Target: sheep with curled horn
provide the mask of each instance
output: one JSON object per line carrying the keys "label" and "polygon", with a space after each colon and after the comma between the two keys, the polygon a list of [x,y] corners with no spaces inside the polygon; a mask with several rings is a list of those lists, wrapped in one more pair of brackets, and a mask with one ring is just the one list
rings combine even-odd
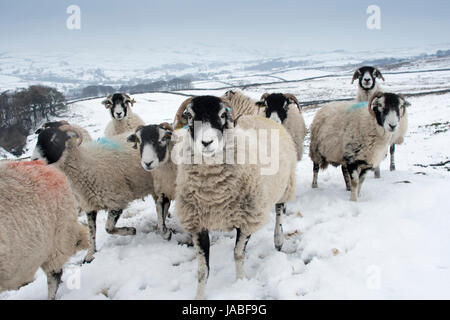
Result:
{"label": "sheep with curled horn", "polygon": [[260,107],[264,109],[264,116],[282,124],[291,135],[296,146],[297,160],[300,161],[303,155],[303,145],[306,134],[306,127],[302,112],[302,109],[299,102],[295,96],[291,94],[273,93],[272,94],[264,93],[261,97],[260,101],[256,104]]}
{"label": "sheep with curled horn", "polygon": [[116,93],[107,96],[102,102],[106,109],[109,109],[112,118],[108,124],[106,128],[104,133],[106,137],[110,137],[121,134],[127,132],[131,132],[135,130],[139,125],[145,125],[144,121],[136,114],[132,110],[132,106],[137,102],[128,95],[124,93]]}
{"label": "sheep with curled horn", "polygon": [[[96,248],[96,217],[99,210],[109,211],[105,230],[110,234],[125,236],[134,235],[137,230],[133,227],[115,227],[123,211],[133,201],[151,195],[156,202],[158,197],[154,190],[153,178],[151,173],[142,170],[139,154],[127,140],[130,132],[88,143],[82,143],[82,136],[77,128],[68,125],[58,128],[48,128],[40,132],[34,154],[32,159],[41,159],[65,173],[78,200],[78,204],[87,215],[91,245],[85,258],[85,262],[93,261]],[[170,239],[170,234],[162,223],[164,219],[158,216],[158,228],[165,239]]]}
{"label": "sheep with curled horn", "polygon": [[[192,237],[198,260],[198,282],[196,299],[204,299],[205,289],[209,273],[209,231],[218,230],[236,230],[236,243],[234,251],[236,274],[238,279],[245,277],[244,262],[246,245],[251,235],[262,227],[268,220],[271,210],[275,205],[276,221],[274,233],[274,243],[277,250],[281,250],[283,243],[282,216],[285,211],[285,202],[292,200],[295,196],[296,186],[295,170],[296,166],[296,157],[295,146],[289,133],[279,124],[258,115],[242,115],[235,126],[231,107],[222,98],[211,96],[200,96],[186,100],[177,112],[177,118],[186,120],[181,142],[175,146],[183,151],[184,159],[178,166],[176,185],[176,212],[183,229]],[[250,154],[257,154],[256,146],[248,144],[239,144],[237,141],[247,138],[249,134],[261,131],[274,135],[274,142],[269,138],[265,145],[258,134],[254,135],[258,146],[272,150],[271,146],[276,145],[277,149],[271,157],[278,169],[270,172],[266,171],[271,165],[263,164],[260,158],[254,163],[250,161]],[[216,157],[232,151],[233,161],[225,163]],[[199,164],[188,161],[197,155],[203,160]],[[238,155],[245,155],[244,163],[237,161]]]}
{"label": "sheep with curled horn", "polygon": [[313,189],[318,187],[317,180],[319,169],[325,169],[330,164],[337,166],[341,165],[347,189],[351,191],[351,201],[357,201],[364,180],[368,170],[378,166],[385,156],[392,139],[398,129],[402,110],[410,105],[401,94],[378,92],[369,99],[368,103],[342,102],[333,102],[325,105],[316,113],[310,128],[311,133],[310,152],[310,157],[313,162]]}

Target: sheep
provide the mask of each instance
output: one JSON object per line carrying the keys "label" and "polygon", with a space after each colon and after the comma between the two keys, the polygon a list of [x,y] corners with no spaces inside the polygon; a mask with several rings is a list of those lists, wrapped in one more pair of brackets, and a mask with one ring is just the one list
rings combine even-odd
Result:
{"label": "sheep", "polygon": [[[198,260],[198,282],[196,298],[203,299],[209,272],[209,230],[237,231],[234,253],[237,279],[245,277],[244,266],[245,249],[251,235],[264,225],[269,217],[272,205],[276,205],[276,221],[274,239],[276,249],[281,250],[283,242],[282,215],[285,211],[285,202],[292,200],[296,190],[296,154],[294,142],[282,125],[260,116],[242,116],[235,128],[231,109],[224,99],[212,96],[201,96],[189,99],[181,106],[177,115],[187,120],[187,128],[179,134],[183,137],[175,146],[177,155],[181,152],[183,156],[178,166],[176,185],[176,212],[183,229],[192,237]],[[247,150],[245,144],[235,142],[244,139],[257,130],[260,135],[257,139],[255,134],[253,142],[259,143],[261,150],[267,148],[272,151],[278,169],[271,172],[264,172],[265,167],[261,158],[252,162],[249,156],[257,154],[255,143],[249,143],[251,150]],[[260,134],[270,132],[274,142],[265,144]],[[227,162],[220,161],[224,153],[227,157]],[[239,161],[240,155],[244,155],[244,161]]]}
{"label": "sheep", "polygon": [[105,129],[105,137],[110,137],[124,133],[133,131],[140,125],[145,125],[144,121],[137,115],[132,112],[131,108],[136,101],[126,94],[122,93],[116,93],[108,96],[102,103],[106,108],[110,110],[111,116],[112,118]]}
{"label": "sheep", "polygon": [[[132,235],[136,234],[136,229],[131,227],[116,228],[116,224],[123,211],[131,201],[150,195],[156,200],[154,190],[152,174],[148,172],[143,172],[139,162],[139,156],[126,140],[130,133],[126,133],[112,137],[108,139],[104,138],[96,142],[82,144],[81,134],[74,127],[66,126],[62,128],[49,128],[39,133],[37,145],[33,154],[33,159],[44,159],[51,165],[63,171],[67,176],[74,192],[79,200],[79,205],[87,215],[91,244],[84,262],[91,262],[94,258],[95,250],[96,218],[98,210],[108,210],[108,217],[105,230],[111,234],[124,235]],[[57,155],[51,158],[46,155],[50,153]],[[158,225],[159,230],[162,231],[162,226]]]}
{"label": "sheep", "polygon": [[325,169],[329,163],[335,166],[341,165],[347,187],[351,192],[351,201],[356,201],[368,170],[379,165],[384,158],[393,136],[398,128],[402,108],[406,108],[409,104],[402,95],[380,92],[372,96],[367,104],[363,102],[356,104],[352,102],[334,102],[324,106],[317,112],[311,125],[310,157],[314,163],[312,188],[317,188],[317,179],[319,168]]}
{"label": "sheep", "polygon": [[15,290],[33,281],[36,272],[40,266],[47,276],[48,288],[48,299],[54,299],[61,280],[63,266],[78,250],[88,249],[88,241],[87,228],[78,223],[74,199],[68,182],[64,174],[55,168],[47,166],[41,161],[12,161],[0,164],[0,229],[0,292],[6,290]]}
{"label": "sheep", "polygon": [[385,81],[384,77],[378,68],[370,66],[365,66],[356,70],[353,76],[351,84],[353,84],[355,80],[359,79],[358,85],[357,102],[368,101],[371,96],[378,92],[382,91],[376,80],[378,78]]}
{"label": "sheep", "polygon": [[71,125],[71,126],[76,128],[82,135],[82,139],[84,143],[86,143],[92,141],[92,138],[87,130],[79,126],[72,124],[68,124],[70,123],[65,120],[61,120],[59,121],[49,122],[45,123],[39,128],[35,131],[35,134],[39,134],[41,131],[51,127],[59,128],[62,126],[67,125]]}
{"label": "sheep", "polygon": [[172,232],[165,227],[165,220],[169,213],[170,202],[175,200],[175,190],[177,170],[177,166],[172,161],[170,157],[174,144],[171,140],[173,132],[172,126],[167,123],[162,123],[158,125],[139,126],[134,133],[127,137],[127,141],[133,143],[136,150],[139,143],[139,152],[141,159],[140,163],[144,170],[152,173],[154,187],[154,191],[156,195],[156,207],[158,214],[159,223],[162,227],[162,232],[164,237],[169,238]]}
{"label": "sheep", "polygon": [[258,106],[256,101],[253,100],[245,95],[240,91],[228,90],[221,98],[229,104],[232,108],[233,115],[233,119],[238,120],[241,116],[246,115],[254,115],[258,114],[259,110],[259,106]]}
{"label": "sheep", "polygon": [[297,154],[297,160],[300,161],[303,155],[303,144],[306,134],[306,126],[303,117],[301,108],[299,103],[295,96],[291,94],[271,93],[273,94],[265,93],[257,104],[260,106],[264,107],[265,116],[277,122],[282,124],[291,135],[295,143]]}

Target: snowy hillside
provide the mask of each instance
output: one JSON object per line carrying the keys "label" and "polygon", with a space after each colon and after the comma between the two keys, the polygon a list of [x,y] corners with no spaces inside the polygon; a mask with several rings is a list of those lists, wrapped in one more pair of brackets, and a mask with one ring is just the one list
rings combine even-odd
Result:
{"label": "snowy hillside", "polygon": [[[233,254],[235,233],[211,233],[210,276],[206,291],[206,299],[409,299],[425,298],[450,299],[450,199],[448,195],[450,188],[450,93],[409,97],[409,131],[403,145],[397,147],[396,158],[397,171],[389,172],[388,160],[382,163],[381,179],[375,180],[371,173],[366,180],[359,203],[349,202],[350,195],[345,189],[341,170],[332,167],[319,174],[319,188],[312,190],[312,164],[306,147],[303,159],[297,166],[297,195],[295,200],[287,205],[287,215],[284,220],[285,245],[280,253],[273,248],[274,212],[271,220],[264,228],[253,235],[248,245],[245,266],[248,279],[236,281]],[[100,212],[98,218],[96,259],[90,264],[80,265],[85,252],[81,252],[69,261],[57,299],[194,299],[197,280],[197,264],[194,249],[185,244],[186,238],[177,220],[173,203],[168,226],[176,232],[169,243],[156,233],[157,222],[155,206],[151,197],[144,200],[135,201],[124,213],[117,224],[136,227],[138,235],[122,237],[105,233],[106,212]],[[341,76],[302,82],[280,83],[251,87],[243,92],[256,99],[266,91],[293,92],[302,101],[352,97],[357,87],[350,85],[352,70],[348,69]],[[386,89],[406,93],[449,89],[450,71],[411,73],[393,74],[404,69],[400,68],[385,71]],[[133,96],[137,102],[133,110],[149,123],[171,121],[179,105],[186,97],[174,94],[150,93]],[[71,107],[67,119],[86,128],[96,138],[101,136],[110,116],[99,99],[75,103]],[[46,276],[39,270],[34,282],[19,290],[0,293],[0,299],[45,299],[47,294]],[[289,81],[328,74],[323,70],[285,70],[272,74]],[[206,90],[183,91],[187,94],[224,94],[223,83],[204,81],[195,85]],[[258,82],[262,80],[236,74],[230,84]],[[311,124],[316,108],[305,108],[304,114],[307,125]],[[31,153],[36,138],[30,135],[27,154]],[[429,70],[429,64],[415,65],[414,70]]]}

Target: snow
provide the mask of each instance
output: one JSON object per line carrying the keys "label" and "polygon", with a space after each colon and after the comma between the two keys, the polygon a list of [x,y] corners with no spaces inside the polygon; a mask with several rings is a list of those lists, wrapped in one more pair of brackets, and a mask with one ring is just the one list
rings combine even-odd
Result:
{"label": "snow", "polygon": [[[361,197],[357,203],[350,202],[340,170],[332,167],[319,173],[319,189],[312,189],[312,163],[308,156],[307,140],[304,157],[297,165],[297,195],[295,200],[287,204],[287,213],[283,222],[285,242],[281,253],[274,250],[273,242],[274,212],[270,221],[249,240],[245,265],[247,279],[236,281],[233,254],[235,232],[211,232],[210,275],[206,291],[206,299],[450,299],[450,196],[450,176],[449,167],[428,166],[448,161],[450,153],[450,94],[409,97],[409,130],[403,145],[397,146],[396,157],[397,170],[390,173],[388,160],[382,163],[381,179],[374,179],[370,173],[362,189]],[[179,225],[173,203],[167,226],[176,231],[169,242],[156,233],[157,225],[156,211],[152,198],[132,202],[117,225],[137,227],[137,235],[123,237],[107,234],[105,230],[106,212],[99,212],[97,223],[97,252],[93,263],[81,265],[85,252],[80,252],[67,263],[62,284],[57,294],[57,299],[194,299],[197,280],[197,263],[193,247],[187,246],[187,238]],[[291,90],[302,100],[347,97],[355,94],[356,87],[350,85],[351,74],[336,78],[249,88],[245,93],[256,99],[267,90]],[[133,96],[137,102],[133,110],[149,123],[171,122],[178,107],[187,97],[173,94],[150,93]],[[68,120],[87,128],[94,138],[101,137],[110,117],[99,99],[74,103],[67,115]],[[391,90],[410,91],[435,88],[448,88],[449,72],[436,77],[433,73],[386,75],[386,86]],[[45,274],[38,270],[35,281],[19,290],[0,293],[0,299],[45,299],[47,290]],[[190,94],[222,94],[227,90],[215,90],[221,83],[204,81],[195,85],[206,90],[184,92]],[[305,122],[310,125],[317,109],[304,109]],[[301,78],[294,70],[287,70],[276,75],[292,79]],[[30,154],[35,143],[35,137],[30,135],[28,146]],[[242,80],[251,83],[254,79],[242,76]],[[323,75],[317,69],[310,74]],[[80,217],[81,222],[86,223],[86,217]],[[72,286],[79,280],[79,286]]]}

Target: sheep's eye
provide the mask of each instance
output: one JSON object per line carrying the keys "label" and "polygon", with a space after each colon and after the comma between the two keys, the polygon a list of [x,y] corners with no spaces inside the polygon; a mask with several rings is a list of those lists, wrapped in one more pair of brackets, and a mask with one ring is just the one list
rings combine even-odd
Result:
{"label": "sheep's eye", "polygon": [[226,113],[224,113],[226,112],[222,113],[221,118],[224,119],[226,118]]}
{"label": "sheep's eye", "polygon": [[190,112],[186,112],[185,115],[187,119],[191,119],[192,118],[192,114]]}

